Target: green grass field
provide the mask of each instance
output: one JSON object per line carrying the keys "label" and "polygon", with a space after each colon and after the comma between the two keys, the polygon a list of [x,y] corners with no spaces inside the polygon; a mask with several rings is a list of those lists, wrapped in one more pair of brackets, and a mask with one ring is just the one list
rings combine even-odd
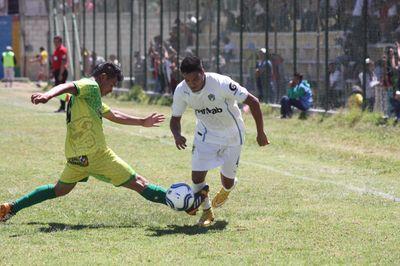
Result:
{"label": "green grass field", "polygon": [[[216,210],[216,224],[206,230],[193,226],[197,218],[173,211],[164,206],[148,202],[135,192],[103,183],[93,178],[87,183],[78,184],[75,190],[65,197],[45,202],[22,211],[6,223],[0,225],[0,264],[22,264],[26,265],[49,264],[68,265],[107,264],[176,264],[183,265],[214,264],[218,265],[263,264],[398,264],[400,260],[400,198],[400,156],[399,127],[375,125],[373,116],[365,116],[359,119],[346,115],[325,118],[318,116],[305,120],[279,120],[275,112],[265,116],[265,124],[272,144],[264,148],[258,147],[255,138],[255,128],[251,115],[246,114],[247,134],[240,165],[238,185],[227,204]],[[30,102],[30,95],[36,88],[20,84],[15,90],[0,88],[0,146],[1,150],[0,169],[0,202],[13,200],[42,184],[55,183],[64,166],[65,115],[52,113],[58,106],[56,99],[45,105],[33,106]],[[190,149],[179,151],[175,148],[168,126],[169,120],[159,128],[127,127],[104,121],[106,138],[110,147],[139,173],[164,186],[180,181],[190,182]],[[151,105],[138,105],[107,98],[103,100],[113,107],[131,114],[144,115],[154,111],[170,116],[170,108]],[[183,118],[184,133],[191,143],[195,117],[189,110]],[[213,170],[207,175],[213,196],[220,187],[218,170]]]}

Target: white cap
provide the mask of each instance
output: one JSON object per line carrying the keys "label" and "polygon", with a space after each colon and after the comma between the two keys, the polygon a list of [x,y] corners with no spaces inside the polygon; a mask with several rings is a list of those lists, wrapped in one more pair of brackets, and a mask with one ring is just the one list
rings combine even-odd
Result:
{"label": "white cap", "polygon": [[365,61],[366,65],[367,64],[373,63],[373,62],[370,58],[366,58]]}
{"label": "white cap", "polygon": [[6,50],[8,50],[12,51],[13,50],[11,46],[6,46]]}
{"label": "white cap", "polygon": [[260,48],[260,50],[259,51],[265,54],[267,52],[266,48]]}

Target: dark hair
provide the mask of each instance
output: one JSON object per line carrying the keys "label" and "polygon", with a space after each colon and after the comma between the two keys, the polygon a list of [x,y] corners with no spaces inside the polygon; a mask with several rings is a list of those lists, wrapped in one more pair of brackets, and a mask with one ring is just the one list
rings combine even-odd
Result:
{"label": "dark hair", "polygon": [[296,76],[299,80],[303,80],[303,75],[297,72],[295,72],[294,75],[295,78]]}
{"label": "dark hair", "polygon": [[184,58],[181,64],[180,69],[181,72],[186,74],[194,72],[199,72],[203,71],[203,66],[201,61],[200,58],[199,58],[195,56],[188,56]]}
{"label": "dark hair", "polygon": [[120,67],[113,63],[109,62],[105,62],[103,63],[97,64],[93,70],[92,75],[93,77],[97,77],[102,74],[104,73],[107,75],[108,79],[117,77],[118,82],[119,81],[122,81],[123,79],[122,71],[121,71]]}
{"label": "dark hair", "polygon": [[39,49],[40,51],[44,51],[46,49],[44,47],[40,47]]}
{"label": "dark hair", "polygon": [[62,42],[62,37],[59,35],[55,35],[57,36],[54,36],[53,40],[60,40],[58,41]]}

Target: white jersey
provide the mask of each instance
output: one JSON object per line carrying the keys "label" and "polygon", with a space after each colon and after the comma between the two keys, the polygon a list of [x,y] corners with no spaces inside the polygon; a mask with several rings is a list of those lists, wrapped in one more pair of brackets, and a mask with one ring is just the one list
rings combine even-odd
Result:
{"label": "white jersey", "polygon": [[195,136],[196,139],[203,142],[228,146],[242,145],[244,142],[244,122],[239,108],[237,103],[243,102],[248,96],[248,91],[230,78],[226,76],[215,73],[207,73],[205,75],[206,79],[205,84],[202,90],[196,93],[192,92],[184,80],[176,88],[173,99],[172,112],[172,116],[177,117],[181,117],[188,106],[194,109],[197,118]]}

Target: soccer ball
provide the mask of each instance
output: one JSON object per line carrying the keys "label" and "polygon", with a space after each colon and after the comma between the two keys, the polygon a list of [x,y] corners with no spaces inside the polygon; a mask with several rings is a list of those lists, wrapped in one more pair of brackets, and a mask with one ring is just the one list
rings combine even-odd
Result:
{"label": "soccer ball", "polygon": [[167,205],[173,209],[178,211],[182,211],[186,210],[190,207],[191,207],[194,201],[194,194],[190,186],[184,183],[176,183],[171,185],[171,187],[167,190],[166,195],[166,201]]}

